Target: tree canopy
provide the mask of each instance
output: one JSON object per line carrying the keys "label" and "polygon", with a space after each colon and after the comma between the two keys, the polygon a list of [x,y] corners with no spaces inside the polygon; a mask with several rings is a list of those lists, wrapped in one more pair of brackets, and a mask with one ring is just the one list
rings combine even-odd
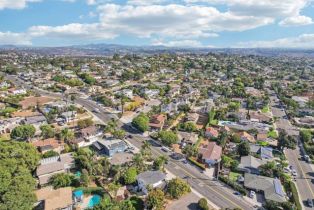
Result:
{"label": "tree canopy", "polygon": [[147,131],[149,128],[149,120],[148,116],[147,116],[143,113],[140,114],[136,117],[133,119],[132,124],[135,127],[139,130],[143,132]]}
{"label": "tree canopy", "polygon": [[168,146],[172,146],[170,145],[177,143],[178,139],[178,137],[175,132],[169,131],[160,131],[158,134],[159,137],[162,143]]}
{"label": "tree canopy", "polygon": [[183,180],[179,178],[175,178],[171,180],[170,180],[167,186],[167,192],[171,198],[173,198],[177,199],[186,194],[192,191],[189,185]]}
{"label": "tree canopy", "polygon": [[40,157],[36,149],[32,145],[22,142],[11,141],[9,142],[0,142],[0,201],[0,209],[7,210],[18,209],[25,210],[32,209],[34,203],[36,199],[33,190],[35,189],[36,183],[31,173],[37,165]]}
{"label": "tree canopy", "polygon": [[35,133],[36,130],[34,126],[33,125],[25,124],[27,125],[22,125],[15,127],[12,131],[10,135],[12,139],[19,140],[27,140],[33,137]]}

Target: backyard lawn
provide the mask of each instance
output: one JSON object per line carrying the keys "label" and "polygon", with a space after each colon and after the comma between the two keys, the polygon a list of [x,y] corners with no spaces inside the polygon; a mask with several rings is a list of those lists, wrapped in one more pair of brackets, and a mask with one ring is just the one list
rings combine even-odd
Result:
{"label": "backyard lawn", "polygon": [[268,137],[275,138],[279,137],[278,136],[277,132],[275,130],[271,130],[273,131],[270,131],[267,133]]}
{"label": "backyard lawn", "polygon": [[263,112],[261,113],[266,113],[270,111],[268,104],[267,106],[264,106],[261,111]]}

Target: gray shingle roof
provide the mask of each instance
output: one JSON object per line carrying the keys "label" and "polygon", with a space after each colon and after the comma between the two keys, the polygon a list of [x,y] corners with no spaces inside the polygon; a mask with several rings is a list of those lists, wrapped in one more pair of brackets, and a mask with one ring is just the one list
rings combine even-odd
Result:
{"label": "gray shingle roof", "polygon": [[265,196],[266,200],[270,200],[278,202],[286,202],[286,198],[283,192],[282,186],[279,180],[273,178],[246,173],[245,174],[244,186],[250,189],[258,190],[259,191],[263,191]]}
{"label": "gray shingle roof", "polygon": [[160,171],[146,171],[142,173],[137,176],[137,180],[141,180],[144,184],[145,185],[151,185],[163,180],[166,178],[166,175]]}

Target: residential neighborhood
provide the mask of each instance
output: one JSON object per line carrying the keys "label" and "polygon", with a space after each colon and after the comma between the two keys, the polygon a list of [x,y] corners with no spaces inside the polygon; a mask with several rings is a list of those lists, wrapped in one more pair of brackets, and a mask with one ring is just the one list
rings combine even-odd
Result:
{"label": "residential neighborhood", "polygon": [[[0,55],[1,66],[0,89],[0,145],[3,179],[0,200],[8,205],[1,209],[18,209],[16,205],[21,205],[20,209],[43,209],[47,210],[64,209],[119,209],[123,210],[158,209],[199,209],[311,209],[309,200],[313,199],[314,122],[313,118],[314,60],[309,58],[272,58],[255,55],[241,55],[210,53],[194,55],[189,53],[177,54],[166,53],[153,55],[116,54],[104,57],[54,56],[23,52],[3,51]],[[12,199],[19,200],[15,206]]]}

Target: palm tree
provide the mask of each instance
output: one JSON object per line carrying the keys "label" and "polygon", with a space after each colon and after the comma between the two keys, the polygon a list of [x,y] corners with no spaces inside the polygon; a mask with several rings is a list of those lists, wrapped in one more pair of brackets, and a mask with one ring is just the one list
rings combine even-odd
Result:
{"label": "palm tree", "polygon": [[146,166],[144,162],[144,159],[141,153],[137,153],[139,154],[135,154],[133,157],[133,163],[136,168],[137,168],[138,172],[141,172],[145,170],[146,168]]}

